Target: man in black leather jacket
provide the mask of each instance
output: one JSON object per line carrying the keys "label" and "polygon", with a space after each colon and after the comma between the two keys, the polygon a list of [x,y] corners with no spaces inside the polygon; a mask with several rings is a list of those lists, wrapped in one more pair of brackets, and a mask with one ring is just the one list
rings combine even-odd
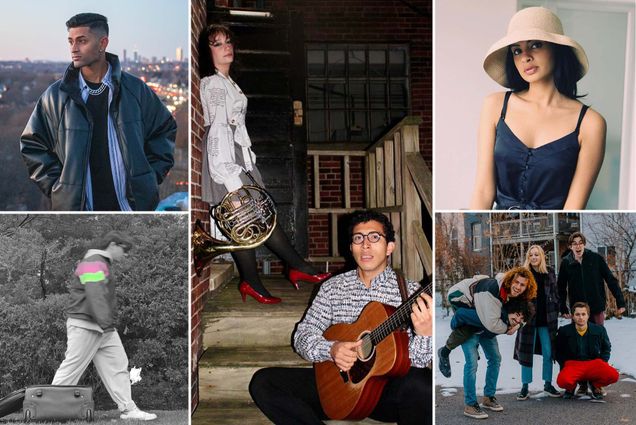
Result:
{"label": "man in black leather jacket", "polygon": [[52,210],[105,210],[109,211],[154,210],[159,201],[158,187],[174,164],[173,155],[176,132],[176,123],[171,114],[154,93],[143,81],[121,70],[117,56],[106,52],[108,41],[108,25],[105,16],[92,13],[83,13],[72,17],[66,24],[68,29],[68,40],[72,61],[62,78],[51,85],[40,98],[21,137],[21,152],[31,178],[51,201]]}

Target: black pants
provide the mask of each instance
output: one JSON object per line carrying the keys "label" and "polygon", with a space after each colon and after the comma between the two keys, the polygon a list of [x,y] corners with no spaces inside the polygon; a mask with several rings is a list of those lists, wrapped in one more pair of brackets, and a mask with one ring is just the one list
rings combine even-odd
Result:
{"label": "black pants", "polygon": [[[328,419],[321,406],[315,380],[314,370],[310,368],[267,368],[256,371],[250,383],[249,390],[254,401],[264,414],[276,425],[305,425],[323,424],[322,420]],[[378,403],[369,417],[384,422],[396,422],[400,425],[419,425],[432,424],[432,374],[430,369],[411,367],[406,376],[389,380]]]}

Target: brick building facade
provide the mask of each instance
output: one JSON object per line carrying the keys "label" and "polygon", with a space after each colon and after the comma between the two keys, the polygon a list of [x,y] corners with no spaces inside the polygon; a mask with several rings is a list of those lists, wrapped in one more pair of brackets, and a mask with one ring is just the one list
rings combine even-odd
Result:
{"label": "brick building facade", "polygon": [[[206,4],[205,0],[192,0],[192,28],[191,47],[192,69],[191,96],[192,130],[191,149],[192,223],[197,219],[209,224],[208,205],[201,201],[201,148],[204,131],[200,103],[198,99],[199,92],[197,39],[202,28],[212,20],[206,13],[206,9],[221,9],[238,5],[244,8],[263,9],[278,14],[292,14],[302,19],[304,45],[398,45],[406,47],[408,58],[408,107],[407,114],[421,117],[423,122],[419,130],[420,150],[430,168],[432,159],[432,6],[429,0],[388,0],[384,1],[350,0],[325,0],[318,2],[305,0],[237,1],[222,0]],[[340,157],[321,156],[319,176],[321,183],[321,207],[343,207],[343,165]],[[328,257],[331,242],[329,238],[330,220],[328,214],[312,214],[307,219],[307,252],[300,252],[308,257]],[[196,359],[201,351],[201,313],[209,287],[208,280],[209,272],[206,267],[199,278],[192,274],[192,359]],[[364,169],[364,158],[352,156],[350,160],[351,208],[361,208],[365,206]],[[307,157],[306,188],[307,208],[313,208],[314,163]],[[193,361],[192,399],[197,401],[196,361]],[[271,273],[282,272],[282,264],[272,257]],[[370,144],[375,140],[371,137],[362,143]],[[335,269],[342,264],[331,264],[330,271]],[[309,149],[318,145],[309,140]]]}

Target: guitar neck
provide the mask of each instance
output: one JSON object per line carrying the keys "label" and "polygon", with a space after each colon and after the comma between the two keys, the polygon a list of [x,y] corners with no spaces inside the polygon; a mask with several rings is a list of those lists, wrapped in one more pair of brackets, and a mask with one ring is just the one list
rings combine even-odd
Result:
{"label": "guitar neck", "polygon": [[410,317],[412,310],[412,305],[421,294],[425,292],[431,295],[432,283],[428,282],[427,286],[423,286],[414,292],[404,303],[399,306],[393,314],[373,330],[370,334],[373,344],[376,345],[388,336],[394,331],[410,321]]}

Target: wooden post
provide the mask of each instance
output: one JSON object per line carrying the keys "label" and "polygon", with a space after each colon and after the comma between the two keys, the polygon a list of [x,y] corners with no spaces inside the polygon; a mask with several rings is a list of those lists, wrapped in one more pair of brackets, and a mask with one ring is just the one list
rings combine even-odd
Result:
{"label": "wooden post", "polygon": [[319,164],[319,155],[314,153],[313,162],[314,169],[313,176],[314,180],[313,184],[314,190],[314,208],[320,208],[320,183],[319,185],[320,180],[319,175],[320,175]]}
{"label": "wooden post", "polygon": [[[403,192],[404,190],[402,223],[404,227],[404,265],[403,269],[407,277],[414,280],[421,280],[423,277],[423,269],[422,264],[419,260],[419,255],[417,249],[417,232],[416,227],[421,219],[421,202],[418,195],[416,187],[409,172],[403,172]],[[406,152],[417,152],[419,149],[418,130],[417,126],[407,125],[402,130],[403,153],[402,164],[406,164]]]}
{"label": "wooden post", "polygon": [[396,174],[395,178],[396,190],[396,205],[400,206],[403,205],[403,192],[402,185],[404,170],[403,171],[402,154],[402,146],[401,133],[397,131],[394,135],[395,155],[395,168]]}
{"label": "wooden post", "polygon": [[374,208],[378,207],[376,194],[377,196],[376,163],[376,156],[375,152],[369,152],[368,157],[368,174],[369,197],[367,201],[368,203],[368,208]]}
{"label": "wooden post", "polygon": [[384,151],[383,147],[376,147],[376,180],[377,184],[376,188],[377,206],[382,207],[386,206],[385,201],[385,192],[384,188],[385,184],[384,175]]}
{"label": "wooden post", "polygon": [[385,206],[395,206],[395,168],[394,142],[393,139],[387,139],[384,143],[384,155],[385,159],[384,163],[385,187]]}
{"label": "wooden post", "polygon": [[328,216],[330,217],[331,231],[330,240],[331,238],[331,254],[334,258],[339,256],[338,237],[338,231],[337,214],[332,213]]}
{"label": "wooden post", "polygon": [[343,158],[344,164],[344,171],[343,175],[344,187],[344,208],[351,208],[351,190],[350,167],[350,156],[346,154]]}

